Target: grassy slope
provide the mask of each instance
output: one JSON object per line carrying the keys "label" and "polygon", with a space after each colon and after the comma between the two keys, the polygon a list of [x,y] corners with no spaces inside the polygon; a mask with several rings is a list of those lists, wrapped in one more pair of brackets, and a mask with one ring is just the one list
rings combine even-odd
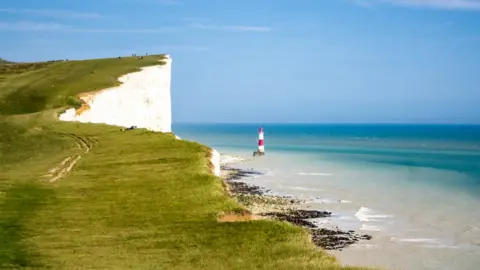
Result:
{"label": "grassy slope", "polygon": [[[156,63],[162,57],[150,56],[141,61],[133,58],[62,62],[35,66],[13,67],[16,71],[3,71],[0,85],[0,144],[0,267],[91,269],[120,268],[153,269],[251,269],[255,268],[274,269],[341,269],[334,259],[311,245],[304,230],[281,222],[261,221],[241,223],[218,223],[215,218],[218,212],[236,209],[240,206],[225,194],[220,180],[209,173],[206,156],[208,148],[195,143],[175,140],[171,134],[158,134],[142,130],[119,132],[118,128],[105,125],[66,123],[56,121],[56,113],[77,94],[114,85],[118,76],[142,66]],[[92,149],[80,159],[70,174],[51,184],[44,175],[64,159],[81,151],[78,145],[84,142]]]}

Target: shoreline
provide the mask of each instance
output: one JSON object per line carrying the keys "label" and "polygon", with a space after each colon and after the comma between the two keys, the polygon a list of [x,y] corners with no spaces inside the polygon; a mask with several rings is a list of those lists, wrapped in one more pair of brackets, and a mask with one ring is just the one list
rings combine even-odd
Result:
{"label": "shoreline", "polygon": [[[322,217],[314,219],[318,226],[336,231],[338,227],[344,231],[355,230],[356,233],[373,235],[370,241],[360,240],[341,248],[321,247],[336,258],[344,266],[354,265],[356,266],[391,269],[450,269],[471,269],[478,260],[478,226],[471,222],[466,222],[463,227],[447,227],[459,222],[446,215],[441,225],[430,221],[446,212],[429,211],[425,208],[407,209],[397,200],[388,201],[389,192],[375,194],[376,189],[390,191],[382,186],[371,186],[380,181],[374,178],[360,182],[358,186],[348,178],[356,180],[363,176],[369,176],[373,170],[369,168],[364,172],[348,163],[335,167],[324,161],[308,163],[309,156],[305,155],[302,160],[293,154],[275,152],[267,158],[253,158],[245,153],[230,148],[223,150],[225,154],[221,159],[227,161],[226,167],[239,168],[240,176],[229,180],[235,182],[244,182],[251,186],[262,186],[272,191],[262,189],[264,195],[271,194],[304,200],[295,207],[302,209],[327,210],[333,212],[331,217]],[[457,232],[458,238],[453,239],[439,231],[428,230],[428,228],[437,229],[443,227]],[[410,192],[425,193],[425,187]],[[434,193],[428,198],[437,197],[444,193]],[[420,227],[428,221],[431,227]],[[398,186],[403,191],[408,191],[406,186]],[[474,220],[476,213],[471,213],[472,218],[463,220]],[[463,258],[461,262],[455,262],[453,258]],[[304,225],[298,224],[311,232],[311,229]],[[404,261],[405,256],[410,256],[411,260]],[[399,210],[405,209],[405,217]],[[393,182],[396,178],[384,180]],[[228,162],[236,158],[237,162]],[[322,177],[328,173],[331,177]],[[257,171],[262,174],[249,173]],[[439,200],[426,202],[435,203]],[[245,158],[239,161],[237,157]],[[322,231],[323,236],[328,232]],[[405,220],[411,218],[417,220]]]}
{"label": "shoreline", "polygon": [[[317,222],[311,221],[311,219],[327,218],[332,216],[332,212],[320,210],[312,210],[306,202],[291,196],[282,196],[269,194],[270,190],[243,182],[242,179],[247,177],[263,175],[264,174],[253,169],[248,170],[236,168],[229,166],[245,159],[238,157],[233,157],[229,156],[225,161],[216,163],[220,168],[220,177],[228,195],[234,198],[242,207],[246,209],[243,213],[236,213],[220,216],[218,221],[225,222],[229,222],[266,219],[284,222],[306,229],[309,233],[311,242],[316,246],[326,250],[336,250],[340,251],[345,248],[358,242],[371,240],[373,237],[368,234],[362,234],[353,230],[340,230],[337,225],[332,229],[323,228],[319,226]],[[214,168],[213,158],[210,159]],[[212,155],[218,151],[212,150]]]}

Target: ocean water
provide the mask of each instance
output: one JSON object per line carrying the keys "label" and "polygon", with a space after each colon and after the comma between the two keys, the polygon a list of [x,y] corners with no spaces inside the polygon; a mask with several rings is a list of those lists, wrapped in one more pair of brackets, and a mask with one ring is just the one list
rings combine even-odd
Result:
{"label": "ocean water", "polygon": [[347,264],[386,267],[390,269],[480,269],[480,126],[456,125],[346,125],[264,124],[266,156],[253,158],[252,154],[256,149],[259,124],[173,124],[173,132],[183,139],[197,141],[215,148],[225,157],[236,155],[248,159],[233,166],[256,169],[266,174],[249,178],[245,180],[265,187],[278,194],[295,196],[305,200],[311,209],[330,210],[335,214],[331,218],[317,220],[321,226],[358,230],[373,235],[374,239],[357,244],[343,250],[333,252],[343,264]]}

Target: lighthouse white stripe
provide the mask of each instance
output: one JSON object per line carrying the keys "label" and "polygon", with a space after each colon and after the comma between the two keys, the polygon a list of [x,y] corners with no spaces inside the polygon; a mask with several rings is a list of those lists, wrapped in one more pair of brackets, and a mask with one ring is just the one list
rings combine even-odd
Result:
{"label": "lighthouse white stripe", "polygon": [[258,147],[258,151],[260,152],[264,152],[264,146],[262,145]]}
{"label": "lighthouse white stripe", "polygon": [[259,140],[263,140],[264,138],[264,134],[263,133],[259,133],[259,138],[258,136]]}

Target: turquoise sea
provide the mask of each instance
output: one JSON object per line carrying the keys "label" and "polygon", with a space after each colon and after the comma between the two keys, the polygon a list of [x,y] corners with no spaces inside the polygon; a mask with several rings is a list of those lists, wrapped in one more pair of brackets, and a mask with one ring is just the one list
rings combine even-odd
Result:
{"label": "turquoise sea", "polygon": [[250,159],[257,144],[257,131],[260,126],[264,127],[266,156],[243,162],[237,166],[249,167],[265,172],[265,176],[245,180],[268,188],[279,194],[295,196],[310,201],[310,207],[333,211],[335,215],[332,219],[319,221],[325,226],[336,226],[366,231],[374,236],[374,240],[336,253],[342,263],[383,266],[393,269],[476,269],[480,262],[480,125],[398,125],[376,124],[173,124],[173,132],[183,139],[197,141],[210,146],[225,155],[239,155]]}
{"label": "turquoise sea", "polygon": [[407,167],[425,167],[459,172],[471,177],[462,181],[442,183],[439,179],[421,179],[436,185],[446,184],[453,188],[468,188],[475,195],[480,196],[480,125],[359,125],[279,124],[176,124],[173,129],[177,135],[204,143],[221,151],[225,149],[233,149],[253,152],[256,147],[258,126],[265,127],[266,147],[268,152],[286,152],[303,153],[311,155],[327,155],[334,160],[340,160],[360,161],[378,164],[388,164]]}

